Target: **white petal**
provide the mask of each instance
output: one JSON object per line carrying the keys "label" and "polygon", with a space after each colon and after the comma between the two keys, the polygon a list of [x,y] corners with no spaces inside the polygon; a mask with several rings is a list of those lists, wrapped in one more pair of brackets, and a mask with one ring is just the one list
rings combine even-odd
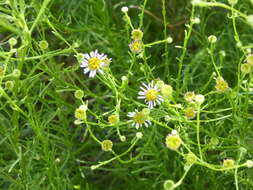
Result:
{"label": "white petal", "polygon": [[140,95],[145,95],[145,92],[141,91],[137,93]]}
{"label": "white petal", "polygon": [[147,89],[149,89],[149,87],[144,83],[141,84]]}
{"label": "white petal", "polygon": [[88,65],[88,63],[86,62],[82,62],[80,66],[81,67],[87,67]]}
{"label": "white petal", "polygon": [[89,76],[89,77],[94,78],[96,74],[96,70],[91,70]]}
{"label": "white petal", "polygon": [[86,60],[90,59],[90,55],[88,54],[84,54],[84,58],[88,59]]}
{"label": "white petal", "polygon": [[148,90],[142,87],[140,87],[140,88],[144,93]]}
{"label": "white petal", "polygon": [[138,128],[139,130],[139,124],[137,122],[135,126],[137,130]]}
{"label": "white petal", "polygon": [[90,54],[91,57],[95,57],[95,54],[93,50]]}
{"label": "white petal", "polygon": [[147,97],[143,96],[139,96],[136,98],[141,99],[145,99]]}
{"label": "white petal", "polygon": [[148,123],[144,122],[146,123],[144,123],[145,127],[148,127]]}
{"label": "white petal", "polygon": [[89,68],[85,68],[83,72],[84,72],[84,74],[88,73],[90,70]]}
{"label": "white petal", "polygon": [[147,120],[145,121],[149,123],[150,126],[152,124],[150,120]]}

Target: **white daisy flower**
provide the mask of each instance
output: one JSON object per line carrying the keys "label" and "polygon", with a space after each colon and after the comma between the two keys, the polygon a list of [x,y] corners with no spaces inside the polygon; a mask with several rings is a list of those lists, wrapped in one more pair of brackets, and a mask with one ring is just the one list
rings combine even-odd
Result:
{"label": "white daisy flower", "polygon": [[89,73],[89,77],[93,78],[94,76],[95,78],[96,73],[99,72],[102,74],[103,72],[102,67],[106,66],[104,61],[108,58],[107,57],[105,54],[99,54],[97,49],[94,51],[90,52],[90,54],[84,54],[84,57],[82,62],[80,66],[84,68],[84,74],[85,74]]}
{"label": "white daisy flower", "polygon": [[147,115],[141,111],[140,112],[137,110],[134,111],[136,112],[128,112],[127,116],[131,118],[132,118],[132,126],[135,126],[137,130],[138,129],[140,129],[138,128],[143,126],[141,125],[145,125],[145,127],[149,127],[147,126],[151,125],[151,121],[149,120],[148,119]]}
{"label": "white daisy flower", "polygon": [[164,101],[161,95],[159,95],[159,93],[160,89],[155,85],[154,84],[153,80],[152,82],[148,84],[142,83],[142,86],[140,87],[141,91],[137,93],[141,96],[138,96],[138,99],[145,99],[145,103],[148,104],[149,109],[151,109],[157,105]]}

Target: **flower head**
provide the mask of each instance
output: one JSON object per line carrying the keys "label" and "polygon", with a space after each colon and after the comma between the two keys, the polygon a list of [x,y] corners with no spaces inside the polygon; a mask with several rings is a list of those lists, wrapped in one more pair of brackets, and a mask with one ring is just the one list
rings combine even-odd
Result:
{"label": "flower head", "polygon": [[192,107],[187,107],[185,110],[185,115],[187,119],[192,119],[196,116],[196,112],[194,108]]}
{"label": "flower head", "polygon": [[216,80],[216,84],[215,88],[218,92],[222,93],[228,90],[229,88],[228,84],[222,77],[218,77]]}
{"label": "flower head", "polygon": [[86,118],[86,112],[88,108],[87,105],[81,105],[80,107],[75,110],[75,118],[79,120],[85,120]]}
{"label": "flower head", "polygon": [[189,102],[193,102],[195,97],[195,93],[193,92],[186,92],[184,95],[184,99]]}
{"label": "flower head", "polygon": [[140,87],[141,91],[137,94],[141,95],[137,97],[139,98],[137,99],[144,99],[149,108],[151,109],[156,106],[156,105],[161,103],[163,100],[162,96],[160,95],[159,94],[159,88],[155,85],[154,84],[153,80],[152,82],[148,84],[142,83],[142,86]]}
{"label": "flower head", "polygon": [[178,134],[174,134],[170,133],[172,134],[167,135],[165,142],[166,146],[170,149],[172,150],[176,150],[181,146],[182,142],[182,141]]}
{"label": "flower head", "polygon": [[142,40],[143,36],[143,32],[139,29],[135,29],[133,30],[132,30],[131,34],[131,38],[134,40]]}
{"label": "flower head", "polygon": [[105,61],[107,58],[107,56],[103,54],[99,54],[97,49],[94,51],[90,52],[90,54],[84,54],[84,58],[80,66],[84,68],[84,74],[85,74],[89,73],[89,77],[94,78],[97,72],[103,73],[102,67],[106,66],[105,65]]}
{"label": "flower head", "polygon": [[235,161],[232,159],[227,159],[223,160],[223,167],[226,168],[230,168],[234,167]]}
{"label": "flower head", "polygon": [[101,147],[103,151],[111,151],[113,146],[113,142],[110,140],[104,140],[103,142],[102,140]]}
{"label": "flower head", "polygon": [[112,125],[116,125],[119,121],[119,115],[117,114],[113,114],[108,117],[108,122]]}
{"label": "flower head", "polygon": [[145,127],[149,127],[147,126],[151,125],[151,121],[149,119],[148,121],[148,116],[142,111],[139,112],[138,110],[135,110],[135,112],[130,112],[128,113],[128,117],[131,117],[132,119],[132,126],[135,126],[137,130],[138,129],[143,125],[145,125]]}
{"label": "flower head", "polygon": [[129,45],[130,50],[134,53],[137,54],[137,53],[141,53],[143,46],[143,45],[142,41],[138,40],[133,40]]}
{"label": "flower head", "polygon": [[195,102],[200,105],[201,104],[204,102],[205,98],[203,95],[199,94],[197,94],[194,98]]}

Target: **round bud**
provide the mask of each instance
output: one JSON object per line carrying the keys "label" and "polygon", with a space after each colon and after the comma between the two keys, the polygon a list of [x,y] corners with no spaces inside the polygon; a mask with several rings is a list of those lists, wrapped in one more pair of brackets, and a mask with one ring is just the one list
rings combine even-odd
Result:
{"label": "round bud", "polygon": [[165,143],[168,148],[175,151],[176,150],[181,146],[182,142],[181,137],[180,139],[179,135],[175,134],[177,135],[169,134],[166,138]]}
{"label": "round bud", "polygon": [[163,85],[161,89],[161,93],[163,96],[164,97],[168,97],[172,95],[173,89],[170,85],[164,84],[166,85]]}
{"label": "round bud", "polygon": [[76,90],[74,94],[75,98],[80,99],[82,99],[84,96],[84,92],[81,90]]}
{"label": "round bud", "polygon": [[115,125],[118,124],[119,120],[119,115],[117,114],[113,114],[108,117],[108,121],[111,125]]}
{"label": "round bud", "polygon": [[113,142],[110,140],[104,140],[103,142],[102,140],[101,147],[103,151],[111,151],[113,146]]}
{"label": "round bud", "polygon": [[251,54],[246,57],[246,61],[249,65],[253,66],[253,54]]}
{"label": "round bud", "polygon": [[142,40],[143,36],[143,32],[139,29],[135,29],[133,30],[132,30],[131,34],[131,38],[134,40]]}
{"label": "round bud", "polygon": [[121,8],[121,11],[124,13],[128,12],[128,7],[125,6]]}
{"label": "round bud", "polygon": [[120,136],[120,141],[125,142],[126,141],[126,137],[124,136]]}
{"label": "round bud", "polygon": [[173,42],[173,38],[172,37],[168,37],[167,39],[167,43],[169,43],[169,44]]}
{"label": "round bud", "polygon": [[190,165],[195,164],[197,161],[197,157],[192,153],[188,153],[185,157],[187,164]]}
{"label": "round bud", "polygon": [[5,88],[9,90],[12,90],[14,86],[14,82],[12,81],[6,81],[5,84]]}
{"label": "round bud", "polygon": [[11,47],[15,46],[17,44],[17,40],[16,39],[12,37],[12,39],[11,37],[8,41]]}
{"label": "round bud", "polygon": [[246,163],[246,167],[251,168],[253,167],[253,161],[251,160],[247,160]]}
{"label": "round bud", "polygon": [[203,95],[199,94],[197,94],[194,99],[196,103],[201,104],[204,102],[205,98]]}
{"label": "round bud", "polygon": [[164,186],[164,190],[173,190],[175,185],[174,181],[170,180],[166,180],[163,185]]}
{"label": "round bud", "polygon": [[42,49],[40,50],[44,50],[48,48],[48,42],[44,40],[43,40],[39,42],[39,47]]}
{"label": "round bud", "polygon": [[208,37],[208,41],[211,43],[216,43],[217,41],[217,37],[213,35],[211,35]]}

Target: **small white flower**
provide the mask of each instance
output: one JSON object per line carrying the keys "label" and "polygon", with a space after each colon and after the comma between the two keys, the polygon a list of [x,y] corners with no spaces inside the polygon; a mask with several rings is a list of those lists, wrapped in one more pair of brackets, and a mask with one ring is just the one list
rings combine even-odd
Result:
{"label": "small white flower", "polygon": [[121,11],[125,13],[128,12],[128,7],[125,6],[121,8]]}
{"label": "small white flower", "polygon": [[196,103],[201,104],[204,102],[205,98],[203,95],[199,94],[197,94],[194,99],[196,102]]}
{"label": "small white flower", "polygon": [[155,85],[154,84],[153,80],[152,82],[148,84],[142,83],[142,86],[140,87],[141,91],[137,93],[141,96],[138,96],[138,99],[145,99],[145,103],[148,104],[149,109],[151,109],[157,105],[164,101],[161,95],[159,95],[159,93],[160,89]]}
{"label": "small white flower", "polygon": [[97,49],[94,51],[90,52],[90,54],[84,54],[84,57],[82,62],[80,66],[84,68],[84,74],[85,74],[89,73],[89,77],[94,78],[97,72],[103,73],[102,67],[106,66],[105,65],[104,61],[106,60],[107,56],[103,54],[99,54]]}
{"label": "small white flower", "polygon": [[135,126],[137,130],[138,129],[143,125],[145,125],[145,127],[149,127],[147,126],[151,125],[151,121],[149,120],[148,119],[146,115],[141,111],[140,112],[137,110],[134,111],[136,112],[128,112],[127,116],[131,118],[132,118],[132,126]]}

